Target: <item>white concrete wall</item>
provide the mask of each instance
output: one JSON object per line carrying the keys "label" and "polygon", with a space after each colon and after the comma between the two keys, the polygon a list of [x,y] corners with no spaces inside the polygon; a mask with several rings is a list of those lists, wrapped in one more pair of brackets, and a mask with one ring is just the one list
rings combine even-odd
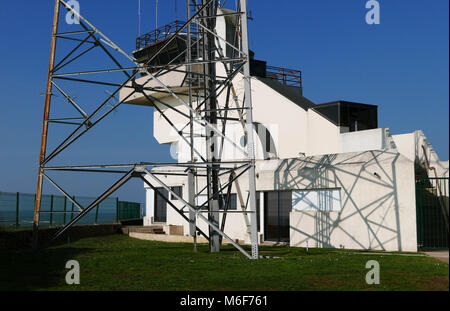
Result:
{"label": "white concrete wall", "polygon": [[[341,189],[342,207],[341,212],[291,212],[291,246],[305,247],[307,240],[310,247],[343,247],[351,249],[375,249],[416,251],[415,187],[414,180],[414,163],[393,150],[320,156],[276,161],[266,161],[257,163],[257,187],[258,191],[283,190],[294,190]],[[381,177],[375,177],[374,173]]]}
{"label": "white concrete wall", "polygon": [[152,225],[152,223],[154,215],[154,191],[150,188],[147,186],[145,186],[146,193],[146,197],[145,214],[143,220],[143,224],[144,226],[148,226]]}
{"label": "white concrete wall", "polygon": [[252,97],[254,109],[253,114],[254,121],[262,124],[270,129],[276,143],[276,147],[279,158],[288,158],[297,157],[302,153],[307,152],[307,112],[303,109],[263,83],[255,78],[252,78]]}
{"label": "white concrete wall", "polygon": [[[226,134],[227,139],[225,140],[223,145],[224,149],[220,158],[224,161],[238,160],[247,158],[247,146],[242,143],[246,141],[245,140],[242,124],[237,122],[229,122],[226,127]],[[178,154],[178,162],[183,163],[190,161],[191,157],[190,146],[187,142],[177,137],[173,137],[177,140],[178,148],[177,150]],[[196,150],[206,159],[206,140],[204,139],[205,129],[203,128],[198,128],[193,132],[195,133],[194,144]],[[255,159],[265,159],[265,155],[268,155],[263,150],[263,145],[265,148],[265,135],[261,135],[263,139],[262,141],[255,128],[254,128],[253,132],[255,143]],[[220,123],[217,128],[222,133],[222,127]],[[222,137],[219,137],[219,145],[221,145]],[[176,135],[174,131],[170,131],[171,135]],[[196,154],[194,154],[196,158],[200,157]],[[178,126],[182,127],[183,125]]]}
{"label": "white concrete wall", "polygon": [[397,147],[397,149],[400,153],[411,161],[415,161],[416,159],[415,137],[414,133],[406,133],[408,134],[393,135],[393,137]]}
{"label": "white concrete wall", "polygon": [[[312,146],[313,154],[331,152],[339,152],[339,128],[311,110],[311,122],[308,118],[309,113],[263,83],[252,77],[253,111],[254,122],[261,124],[270,131],[274,143],[272,152],[280,158],[288,158],[295,157],[308,152],[308,140]],[[187,142],[182,139],[159,112],[154,110],[154,136],[160,144],[178,144],[178,149],[181,155],[178,159],[179,162],[185,162],[190,159],[190,151]],[[227,123],[227,137],[231,140],[224,143],[224,160],[238,160],[247,158],[242,151],[247,149],[241,145],[241,139],[244,133],[241,123],[232,121]],[[185,117],[161,104],[156,104],[162,111],[175,125],[178,129],[182,129],[188,121]],[[255,132],[256,159],[264,159],[265,135],[258,136]],[[243,76],[239,73],[234,80],[234,86],[240,101],[242,101],[244,92],[243,81]],[[189,115],[189,110],[174,98],[164,97],[164,102]],[[203,157],[206,149],[204,138],[198,137],[195,141],[195,147]],[[197,124],[194,130],[196,134],[204,135],[204,129]],[[223,93],[218,99],[221,106],[224,106],[226,97]],[[230,112],[229,117],[238,118],[237,112]],[[189,126],[183,130],[185,135],[189,135]],[[308,133],[315,133],[312,137],[308,138]],[[233,147],[233,143],[241,149]],[[219,123],[218,130],[222,129]],[[181,97],[186,101],[186,97]]]}
{"label": "white concrete wall", "polygon": [[340,134],[341,146],[340,152],[344,153],[353,152],[358,152],[370,150],[380,150],[385,149],[385,129],[381,128],[376,129],[360,131],[344,133]]}
{"label": "white concrete wall", "polygon": [[[421,130],[418,130],[412,133],[397,135],[392,135],[399,152],[410,160],[415,162],[423,167],[426,167],[426,158],[428,158],[430,166],[436,168],[438,177],[449,177],[449,162],[440,160],[440,159],[436,152],[427,138]],[[428,177],[436,177],[433,170],[428,170]],[[425,149],[425,152],[422,147],[422,145]]]}
{"label": "white concrete wall", "polygon": [[[307,242],[310,247],[325,247],[355,249],[369,249],[393,251],[417,251],[416,228],[415,184],[414,179],[414,163],[398,153],[389,151],[375,151],[356,154],[329,155],[321,159],[309,159],[305,162],[298,161],[299,165],[290,168],[291,175],[282,173],[282,184],[289,188],[295,184],[296,189],[319,189],[323,188],[340,189],[342,207],[341,211],[293,211],[290,218],[291,234],[291,246],[298,246],[305,247]],[[377,173],[378,177],[373,174]]]}
{"label": "white concrete wall", "polygon": [[[136,79],[136,84],[141,85],[148,88],[160,88],[162,91],[162,84],[170,88],[175,91],[183,91],[181,86],[185,78],[186,74],[182,72],[172,72],[170,73],[161,75],[154,79],[149,76],[140,77]],[[119,95],[120,100],[127,104],[144,105],[152,106],[151,104],[141,93],[135,92],[133,88],[131,88],[132,84],[130,81],[126,86],[120,90]],[[145,90],[145,93],[154,97],[161,98],[166,97],[167,94],[155,91]],[[179,71],[186,70],[185,66],[180,66]]]}
{"label": "white concrete wall", "polygon": [[[291,246],[305,247],[307,242],[309,247],[326,247],[356,249],[368,249],[398,251],[417,251],[416,233],[414,163],[397,152],[385,150],[310,157],[296,159],[257,161],[257,191],[288,190],[308,190],[331,189],[340,191],[340,210],[322,212],[313,210],[293,211],[290,216],[291,236]],[[225,232],[234,239],[250,241],[244,219],[242,214],[228,214]],[[188,223],[168,205],[167,212],[167,224],[184,226],[185,235],[189,234]],[[158,176],[169,186],[185,186],[185,178],[168,176]],[[248,180],[246,174],[239,179],[242,191],[246,199]],[[261,225],[259,234],[263,236],[264,230],[263,200],[261,196]],[[199,219],[198,226],[207,234],[208,225]],[[177,200],[171,202],[181,208],[183,204]],[[187,188],[184,187],[183,196],[187,201]],[[199,190],[204,186],[204,181],[199,180]],[[236,193],[235,186],[231,192]]]}
{"label": "white concrete wall", "polygon": [[320,155],[332,153],[336,153],[340,152],[340,131],[339,127],[335,125],[324,117],[315,111],[310,108],[307,113],[307,127],[303,135],[306,136],[307,142],[307,147],[304,152],[307,156]]}
{"label": "white concrete wall", "polygon": [[[306,111],[256,78],[252,78],[253,120],[269,129],[275,142],[276,155],[282,160],[257,161],[257,191],[340,189],[342,210],[338,211],[321,212],[304,210],[291,212],[291,246],[305,246],[308,240],[310,247],[342,247],[347,248],[416,251],[414,171],[414,161],[424,162],[424,153],[428,154],[432,166],[436,167],[440,176],[448,176],[448,162],[441,162],[421,131],[410,134],[390,136],[387,129],[379,129],[341,134],[339,128],[312,109]],[[176,145],[178,150],[177,161],[184,162],[190,160],[189,148],[159,112],[154,110],[154,135],[159,143]],[[242,214],[228,214],[225,232],[235,239],[250,241]],[[244,133],[240,122],[229,122],[226,134],[233,143],[244,149],[240,141]],[[181,86],[184,76],[179,73],[172,72],[161,77],[162,82],[178,91],[184,90]],[[189,120],[160,104],[156,105],[180,130]],[[168,205],[167,210],[167,224],[183,225],[185,235],[189,234],[189,224]],[[186,177],[159,176],[168,186],[183,186],[183,196],[187,201]],[[153,96],[157,96],[167,104],[189,115],[188,109],[171,96],[148,91]],[[147,192],[145,225],[152,225],[154,194],[149,188]],[[246,157],[236,149],[232,143],[226,142],[224,160],[238,160]],[[243,101],[244,87],[242,74],[237,74],[233,81],[239,102]],[[135,94],[127,103],[152,106],[143,96]],[[255,134],[257,159],[264,159],[263,149],[265,141],[260,141]],[[217,31],[221,37],[226,38],[225,18],[219,18],[217,24]],[[205,157],[205,139],[198,137],[195,144],[198,151]],[[239,181],[245,198],[247,194],[247,178],[244,174]],[[226,94],[222,93],[218,98],[219,106],[224,106]],[[199,220],[198,225],[207,234],[208,225]],[[224,75],[223,65],[217,64],[217,75]],[[125,88],[120,94],[121,99],[128,95],[131,89]],[[196,126],[196,134],[204,135],[204,128]],[[261,235],[264,230],[264,217],[261,213]],[[184,207],[180,201],[171,201],[179,208]],[[198,188],[202,190],[205,180],[199,180]],[[160,86],[155,80],[145,86]],[[229,117],[238,118],[237,112],[230,112]],[[143,83],[148,77],[138,79],[138,83]],[[261,212],[265,208],[261,198]],[[183,131],[187,137],[189,127]],[[421,149],[422,144],[426,147],[425,153]],[[222,41],[221,46],[225,52],[225,45]],[[182,97],[183,101],[188,102],[187,97]]]}

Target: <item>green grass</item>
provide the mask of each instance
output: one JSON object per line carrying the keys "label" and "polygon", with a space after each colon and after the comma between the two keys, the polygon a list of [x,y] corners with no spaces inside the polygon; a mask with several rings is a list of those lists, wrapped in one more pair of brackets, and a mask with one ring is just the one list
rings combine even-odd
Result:
{"label": "green grass", "polygon": [[[357,254],[353,251],[324,249],[311,249],[307,252],[301,248],[277,247],[261,247],[261,255],[276,256],[280,259],[264,259],[257,261],[250,261],[231,247],[224,247],[222,252],[215,254],[208,253],[207,245],[200,245],[197,253],[192,252],[192,244],[177,244],[137,240],[124,235],[111,235],[111,236],[83,239],[72,243],[70,249],[66,246],[56,246],[39,253],[13,251],[0,253],[0,290],[445,290],[449,291],[449,265],[428,257],[411,257],[392,255],[367,255]],[[81,268],[81,285],[69,286],[65,284],[66,262],[73,259],[78,260]],[[365,281],[366,268],[364,263],[373,259],[380,263],[381,285],[367,285]]]}

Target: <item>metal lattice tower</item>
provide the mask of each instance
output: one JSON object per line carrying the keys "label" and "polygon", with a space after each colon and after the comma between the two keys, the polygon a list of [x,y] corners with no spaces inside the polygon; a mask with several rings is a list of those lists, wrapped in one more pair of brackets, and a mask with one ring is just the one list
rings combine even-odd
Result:
{"label": "metal lattice tower", "polygon": [[[168,36],[155,54],[144,62],[138,61],[134,55],[129,55],[64,0],[55,0],[48,79],[45,100],[44,115],[34,218],[33,248],[38,248],[38,234],[43,180],[47,181],[68,198],[78,209],[78,215],[56,232],[51,241],[62,235],[105,199],[133,178],[139,178],[158,194],[162,195],[159,189],[163,188],[185,205],[183,209],[179,209],[166,198],[167,204],[190,224],[191,232],[195,240],[197,232],[207,238],[212,252],[219,252],[223,237],[250,259],[259,259],[258,248],[255,176],[255,159],[250,72],[250,58],[248,42],[247,0],[237,1],[238,7],[218,13],[223,4],[217,0],[186,0],[187,20]],[[145,162],[119,165],[109,164],[66,166],[53,166],[49,163],[82,137],[86,133],[93,130],[118,107],[137,94],[146,98],[190,148],[190,161],[183,163],[153,163]],[[87,206],[82,206],[47,173],[56,171],[68,174],[77,172],[116,174],[121,177],[106,189],[97,199]],[[248,179],[248,196],[245,204],[241,198],[242,213],[246,219],[251,240],[252,251],[250,255],[224,232],[232,185],[238,186],[239,179],[245,175]],[[102,86],[114,87],[113,91],[89,114],[82,104],[70,96],[70,86],[61,86],[60,82],[88,84],[104,93]],[[63,72],[68,64],[76,65],[77,61],[92,49],[101,50],[105,58],[114,64],[116,68],[110,68]],[[172,173],[163,171],[169,167],[178,169],[176,175],[187,176],[189,197],[185,201],[157,176]],[[74,109],[79,116],[72,118],[50,117],[53,92],[59,93]],[[220,37],[215,30],[218,16],[236,19],[236,39],[233,44]],[[186,49],[163,66],[152,63],[177,37],[186,41]],[[54,149],[47,153],[47,138],[52,122],[76,127],[68,136],[61,133],[62,138]],[[239,120],[246,143],[245,147],[239,146],[226,135],[227,122]],[[79,20],[79,31],[59,32],[59,20],[66,10]],[[162,76],[174,72],[186,74],[186,87],[181,91],[162,82]],[[225,142],[244,155],[243,159],[223,162],[222,157]],[[57,41],[79,42],[57,62]],[[181,128],[160,110],[162,105],[185,119],[185,125]],[[199,150],[194,136],[195,128],[203,128],[206,152]],[[243,102],[239,101],[233,82],[239,74],[243,79]],[[163,93],[189,112],[183,112],[154,93]],[[199,206],[195,203],[197,198],[203,191],[207,191],[207,202]],[[197,228],[197,221],[205,222],[209,229],[208,235]],[[86,78],[95,75],[105,77],[110,74],[116,81]],[[128,94],[112,105],[114,97],[126,89]],[[199,191],[197,180],[204,178],[206,187]],[[221,49],[221,42],[232,51],[231,56]],[[222,104],[217,97],[225,95],[226,99]],[[238,114],[239,119],[229,117],[231,113]],[[223,213],[222,223],[219,223],[219,213]],[[123,65],[119,58],[129,64]]]}

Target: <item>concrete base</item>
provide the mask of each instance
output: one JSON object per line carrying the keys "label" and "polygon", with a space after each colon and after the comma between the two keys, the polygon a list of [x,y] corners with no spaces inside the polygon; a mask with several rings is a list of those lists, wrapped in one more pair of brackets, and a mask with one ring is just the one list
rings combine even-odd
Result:
{"label": "concrete base", "polygon": [[[193,238],[190,236],[172,235],[154,234],[148,233],[130,232],[129,235],[130,237],[140,239],[142,240],[157,241],[173,243],[193,243]],[[197,243],[202,244],[208,244],[208,240],[203,237],[197,237]],[[223,242],[224,245],[232,244],[228,240],[224,239]],[[238,240],[237,243],[242,245],[244,244],[242,240]]]}
{"label": "concrete base", "polygon": [[[179,243],[193,243],[193,238],[189,236],[172,235],[168,235],[156,234],[146,233],[130,232],[129,235],[130,237],[139,239],[143,240],[156,241],[166,242]],[[197,240],[198,244],[207,243],[209,242],[203,237],[198,237]]]}

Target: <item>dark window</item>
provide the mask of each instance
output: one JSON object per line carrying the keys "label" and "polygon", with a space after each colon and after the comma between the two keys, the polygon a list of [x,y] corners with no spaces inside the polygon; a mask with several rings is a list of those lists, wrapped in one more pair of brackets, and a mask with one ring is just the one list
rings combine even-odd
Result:
{"label": "dark window", "polygon": [[278,227],[279,223],[278,210],[278,192],[266,192],[264,195],[265,219],[264,223],[265,225],[265,230],[264,232],[265,240],[272,241],[272,240],[277,241],[279,240],[279,236]]}
{"label": "dark window", "polygon": [[377,116],[378,110],[377,106],[341,101],[343,102],[337,102],[319,105],[313,109],[318,112],[340,127],[347,128],[349,132],[353,132],[378,128],[378,118]]}
{"label": "dark window", "polygon": [[157,222],[166,222],[167,220],[167,203],[166,199],[168,198],[168,192],[166,189],[162,188],[156,188],[155,194],[154,211],[154,221]]}
{"label": "dark window", "polygon": [[[228,210],[234,211],[232,210],[237,210],[237,195],[235,194],[231,194],[230,201],[230,205],[229,203]],[[220,209],[223,210],[226,203],[227,196],[226,194],[222,196],[221,197]]]}
{"label": "dark window", "polygon": [[360,131],[365,130],[374,129],[378,127],[377,112],[377,106],[371,106],[345,102],[340,104],[340,116],[341,114],[340,126],[344,127],[348,127],[350,132]]}
{"label": "dark window", "polygon": [[[228,208],[229,211],[237,210],[237,195],[235,194],[231,194],[229,207]],[[224,207],[226,203],[226,194],[222,195],[219,196],[219,206],[220,210],[224,210]],[[208,210],[208,206],[209,206],[206,202],[205,204],[202,208],[202,210]],[[206,201],[206,197],[205,195],[205,199]]]}
{"label": "dark window", "polygon": [[290,217],[290,213],[292,209],[292,191],[283,191],[279,193],[279,237],[280,241],[289,241],[290,235],[290,223],[289,225]]}
{"label": "dark window", "polygon": [[[228,22],[226,24],[226,36],[227,42],[229,42],[233,45],[237,45],[238,39],[236,28],[234,25]],[[226,57],[230,58],[234,58],[236,52],[231,46],[227,44],[226,47]]]}
{"label": "dark window", "polygon": [[[183,190],[182,186],[177,186],[175,187],[171,187],[171,191],[172,191],[177,195],[182,198],[183,197],[183,193],[182,189]],[[175,197],[172,193],[171,195],[171,200],[178,200],[177,197]]]}
{"label": "dark window", "polygon": [[260,192],[256,192],[256,207],[257,223],[257,227],[258,233],[260,230]]}
{"label": "dark window", "polygon": [[266,129],[266,152],[271,152],[271,137],[270,133],[268,129]]}
{"label": "dark window", "polygon": [[265,240],[270,241],[289,241],[290,237],[289,215],[292,209],[292,191],[279,191],[281,192],[272,191],[264,193],[265,225],[264,232]]}

